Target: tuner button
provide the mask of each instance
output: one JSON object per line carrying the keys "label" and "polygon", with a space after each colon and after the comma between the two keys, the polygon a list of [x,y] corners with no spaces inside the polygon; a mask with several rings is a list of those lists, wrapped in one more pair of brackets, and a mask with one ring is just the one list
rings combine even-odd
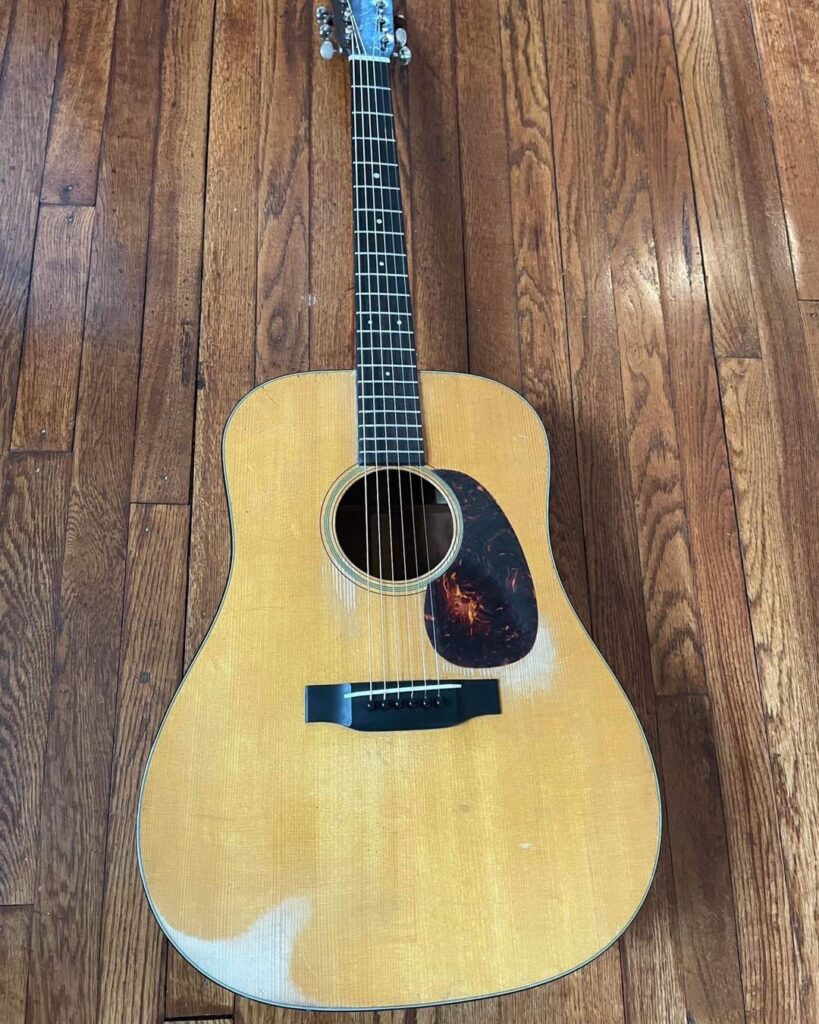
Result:
{"label": "tuner button", "polygon": [[411,50],[405,45],[398,50],[398,58],[402,65],[407,65],[410,63],[412,56]]}
{"label": "tuner button", "polygon": [[319,34],[322,39],[328,39],[332,35],[333,29],[332,25],[328,23],[322,23],[319,28]]}
{"label": "tuner button", "polygon": [[399,27],[395,29],[395,41],[398,47],[401,48],[405,46],[407,42],[407,32],[405,28]]}
{"label": "tuner button", "polygon": [[329,39],[325,39],[320,46],[320,55],[322,59],[329,60],[333,58],[336,52],[335,44]]}
{"label": "tuner button", "polygon": [[326,6],[321,5],[316,8],[315,16],[317,21],[320,22],[326,21],[330,17],[330,12]]}

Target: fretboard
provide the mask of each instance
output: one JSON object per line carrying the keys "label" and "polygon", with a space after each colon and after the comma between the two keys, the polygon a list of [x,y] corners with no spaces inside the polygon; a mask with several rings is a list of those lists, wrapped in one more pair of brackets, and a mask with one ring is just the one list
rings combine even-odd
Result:
{"label": "fretboard", "polygon": [[351,58],[353,191],[356,311],[356,361],[359,455],[360,465],[415,465],[424,464],[424,446],[406,248],[388,61]]}

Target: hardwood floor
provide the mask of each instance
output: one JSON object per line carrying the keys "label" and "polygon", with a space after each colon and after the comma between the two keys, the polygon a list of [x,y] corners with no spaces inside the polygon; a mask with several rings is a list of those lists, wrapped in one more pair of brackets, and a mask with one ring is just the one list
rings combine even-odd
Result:
{"label": "hardwood floor", "polygon": [[[413,62],[395,81],[420,364],[486,374],[522,391],[543,417],[553,446],[551,522],[555,554],[569,596],[638,708],[663,778],[667,830],[656,885],[632,929],[595,964],[546,988],[464,1007],[345,1016],[362,1024],[599,1024],[819,1024],[819,607],[813,582],[819,578],[819,201],[819,12],[810,0],[405,0]],[[235,1000],[170,952],[148,913],[134,866],[135,791],[144,754],[172,691],[205,632],[221,594],[230,550],[218,444],[230,407],[257,382],[294,369],[352,366],[353,326],[347,76],[342,60],[320,61],[311,7],[296,0],[0,0],[0,1020],[7,1024],[152,1024],[173,1019],[268,1024],[324,1019]]]}

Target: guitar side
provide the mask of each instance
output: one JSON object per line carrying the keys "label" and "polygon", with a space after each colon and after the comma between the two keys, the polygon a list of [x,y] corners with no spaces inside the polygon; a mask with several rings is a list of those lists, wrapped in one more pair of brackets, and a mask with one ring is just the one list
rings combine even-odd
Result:
{"label": "guitar side", "polygon": [[[238,405],[226,427],[223,447],[233,544],[230,576],[219,611],[162,724],[143,779],[138,820],[139,867],[154,913],[170,940],[199,970],[235,991],[267,1002],[307,1008],[358,1009],[438,1003],[495,994],[549,981],[596,957],[625,929],[645,897],[655,869],[661,831],[657,779],[643,732],[624,694],[571,608],[553,565],[547,525],[548,449],[539,417],[515,392],[488,380],[459,374],[421,373],[427,463],[470,476],[490,493],[507,518],[526,557],[537,600],[537,628],[531,650],[513,663],[471,674],[497,678],[503,712],[446,729],[361,733],[328,723],[305,723],[304,690],[310,684],[367,679],[372,672],[373,614],[368,594],[334,565],[320,524],[327,495],[356,459],[355,380],[351,372],[319,372],[283,377],[255,389]],[[386,618],[375,626],[394,671],[426,643],[423,591],[385,597]],[[466,670],[443,661],[441,678],[461,679]],[[416,623],[408,645],[405,623]]]}

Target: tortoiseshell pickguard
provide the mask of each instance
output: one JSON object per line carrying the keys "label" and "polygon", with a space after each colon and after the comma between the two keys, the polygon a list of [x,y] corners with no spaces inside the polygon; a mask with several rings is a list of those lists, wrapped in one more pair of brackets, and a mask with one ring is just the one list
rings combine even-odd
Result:
{"label": "tortoiseshell pickguard", "polygon": [[538,622],[537,601],[530,571],[520,544],[506,516],[487,490],[470,476],[453,470],[435,470],[456,495],[462,512],[464,527],[463,540],[456,559],[443,574],[429,585],[426,593],[424,615],[428,636],[440,655],[453,664],[464,667],[485,668],[507,665],[523,658],[535,643]]}

